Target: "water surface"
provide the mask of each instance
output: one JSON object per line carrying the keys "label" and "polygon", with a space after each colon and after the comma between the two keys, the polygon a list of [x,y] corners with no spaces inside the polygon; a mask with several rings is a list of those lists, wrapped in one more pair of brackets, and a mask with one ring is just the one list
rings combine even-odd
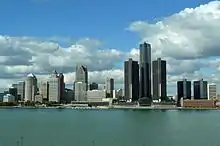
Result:
{"label": "water surface", "polygon": [[79,110],[65,109],[61,110],[55,109],[0,109],[0,146],[16,146],[16,142],[23,136],[23,146],[93,146],[91,145],[100,146],[142,146],[144,145],[155,146],[219,146],[220,142],[220,112],[212,110],[203,111],[195,110],[177,111],[179,110],[147,110],[143,111],[121,110]]}

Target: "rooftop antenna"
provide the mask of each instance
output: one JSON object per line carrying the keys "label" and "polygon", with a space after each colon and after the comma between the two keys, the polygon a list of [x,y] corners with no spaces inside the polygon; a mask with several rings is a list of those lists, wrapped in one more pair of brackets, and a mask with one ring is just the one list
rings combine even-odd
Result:
{"label": "rooftop antenna", "polygon": [[[56,46],[55,46],[54,50],[53,50],[49,53],[53,54],[57,53],[57,52],[60,48],[58,42]],[[63,60],[61,60],[63,59],[59,60],[58,64],[59,62],[61,64],[60,69],[61,73],[63,70]],[[57,71],[58,71],[57,68],[57,67],[52,68],[55,69]],[[48,73],[51,74],[51,73],[52,72]]]}
{"label": "rooftop antenna", "polygon": [[203,80],[203,76],[201,72],[199,72],[199,80]]}
{"label": "rooftop antenna", "polygon": [[109,74],[110,78],[113,78],[112,73],[113,73],[113,69],[111,67],[110,70],[110,76]]}
{"label": "rooftop antenna", "polygon": [[[63,73],[63,70],[64,62],[62,58],[61,60],[58,60],[62,62],[61,63],[60,72]],[[57,44],[57,48],[56,50],[57,52],[60,48],[59,44]]]}
{"label": "rooftop antenna", "polygon": [[183,80],[187,79],[186,76],[186,72],[184,72],[183,75]]}

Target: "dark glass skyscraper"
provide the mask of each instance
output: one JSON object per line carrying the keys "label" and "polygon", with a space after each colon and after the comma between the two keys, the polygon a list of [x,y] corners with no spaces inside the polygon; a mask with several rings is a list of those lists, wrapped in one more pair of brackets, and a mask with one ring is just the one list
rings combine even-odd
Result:
{"label": "dark glass skyscraper", "polygon": [[167,96],[167,88],[166,71],[166,62],[165,60],[161,60],[161,58],[156,59],[158,60],[153,61],[152,65],[153,81],[153,99],[156,100],[160,99],[162,100],[166,100]]}
{"label": "dark glass skyscraper", "polygon": [[111,78],[108,77],[106,81],[106,91],[107,95],[105,95],[109,98],[113,98],[114,82],[114,80],[115,79]]}
{"label": "dark glass skyscraper", "polygon": [[194,99],[208,99],[207,90],[207,86],[208,82],[203,80],[204,79],[200,79],[202,80],[196,81],[193,82],[194,92]]}
{"label": "dark glass skyscraper", "polygon": [[146,43],[140,44],[140,60],[139,64],[140,70],[140,97],[150,97],[151,99],[151,45],[145,42]]}
{"label": "dark glass skyscraper", "polygon": [[63,73],[61,73],[59,74],[60,84],[60,98],[61,102],[65,100],[64,93],[65,88],[64,77]]}
{"label": "dark glass skyscraper", "polygon": [[124,82],[125,98],[127,99],[131,99],[133,101],[137,101],[139,97],[139,66],[137,61],[133,61],[130,57],[129,60],[124,62]]}
{"label": "dark glass skyscraper", "polygon": [[89,90],[98,90],[98,84],[94,82],[89,85]]}
{"label": "dark glass skyscraper", "polygon": [[191,81],[188,81],[185,79],[181,81],[177,81],[177,104],[180,105],[180,99],[182,98],[187,99],[191,99]]}

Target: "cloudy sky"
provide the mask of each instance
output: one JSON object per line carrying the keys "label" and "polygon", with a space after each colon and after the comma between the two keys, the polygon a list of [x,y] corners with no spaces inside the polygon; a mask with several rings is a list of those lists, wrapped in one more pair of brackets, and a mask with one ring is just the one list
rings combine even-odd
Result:
{"label": "cloudy sky", "polygon": [[138,60],[139,53],[138,48],[139,43],[146,41],[152,43],[152,58],[162,57],[167,60],[168,84],[168,90],[169,94],[176,94],[176,81],[185,77],[194,80],[202,78],[211,82],[215,82],[219,85],[220,76],[220,1],[198,0],[141,0],[137,1],[111,0],[107,1],[101,0],[21,0],[0,0],[0,86],[1,90],[6,89],[11,84],[24,79],[27,74],[34,73],[40,80],[45,79],[50,72],[55,68],[59,72],[65,73],[65,83],[72,84],[75,75],[74,71],[77,63],[87,64],[89,72],[89,82],[93,81],[103,84],[107,76],[113,76],[118,88],[123,87],[123,61],[130,57]]}

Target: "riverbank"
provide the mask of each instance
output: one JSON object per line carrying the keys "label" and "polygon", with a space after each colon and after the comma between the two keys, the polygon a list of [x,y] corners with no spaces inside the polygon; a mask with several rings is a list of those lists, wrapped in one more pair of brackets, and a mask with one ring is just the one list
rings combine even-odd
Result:
{"label": "riverbank", "polygon": [[88,110],[106,110],[113,110],[111,109],[120,110],[219,110],[220,108],[193,108],[183,107],[179,107],[169,106],[171,107],[165,106],[167,107],[161,106],[129,106],[120,106],[116,105],[118,106],[106,106],[88,107],[80,107],[62,106],[53,107],[37,106],[0,106],[0,109],[32,109],[70,109],[81,110],[79,109]]}

